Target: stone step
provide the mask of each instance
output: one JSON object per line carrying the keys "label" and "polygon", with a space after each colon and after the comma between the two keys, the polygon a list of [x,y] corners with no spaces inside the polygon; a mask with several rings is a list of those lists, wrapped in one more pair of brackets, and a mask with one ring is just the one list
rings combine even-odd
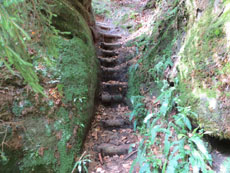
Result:
{"label": "stone step", "polygon": [[130,122],[127,121],[123,119],[113,119],[111,120],[102,120],[100,121],[101,125],[105,128],[124,128],[128,125],[130,125]]}
{"label": "stone step", "polygon": [[123,102],[123,96],[120,94],[114,95],[110,95],[112,94],[106,93],[105,92],[101,94],[101,99],[102,103],[108,104],[111,103],[118,103]]}
{"label": "stone step", "polygon": [[101,68],[103,73],[110,73],[123,72],[124,69],[127,69],[129,64],[126,62],[121,64],[120,64],[114,67],[104,67],[102,66]]}
{"label": "stone step", "polygon": [[118,75],[122,76],[127,73],[128,69],[128,67],[126,63],[123,63],[123,64],[112,67],[105,67],[101,66],[102,74],[104,76],[109,76]]}
{"label": "stone step", "polygon": [[104,156],[107,155],[111,156],[116,155],[121,155],[128,154],[128,149],[129,151],[130,144],[125,144],[117,146],[113,144],[103,143],[99,145],[94,147],[94,151],[95,150],[98,152],[102,153]]}
{"label": "stone step", "polygon": [[102,76],[102,82],[105,82],[113,80],[113,81],[126,82],[127,80],[127,70],[129,69],[123,69],[119,70],[120,69],[113,71],[114,70],[110,71],[103,71]]}
{"label": "stone step", "polygon": [[99,55],[105,57],[112,57],[120,55],[119,54],[119,53],[113,50],[110,50],[100,49]]}
{"label": "stone step", "polygon": [[119,73],[120,72],[122,68],[116,68],[116,66],[114,67],[101,67],[101,68],[103,75],[113,75],[115,73]]}
{"label": "stone step", "polygon": [[100,44],[101,48],[102,48],[106,50],[111,50],[118,49],[122,47],[122,43],[107,43],[103,42]]}
{"label": "stone step", "polygon": [[[118,57],[120,56],[116,57],[105,57],[99,56],[98,58],[101,64],[102,68],[104,67],[109,68],[116,68],[114,67],[119,66],[125,63],[127,62],[125,61],[127,61],[125,57]],[[129,63],[126,64],[130,65]]]}
{"label": "stone step", "polygon": [[102,81],[104,82],[112,80],[122,82],[126,82],[127,80],[127,75],[129,64],[128,62],[112,67],[105,67],[101,66],[102,74]]}
{"label": "stone step", "polygon": [[110,75],[102,76],[102,82],[107,82],[113,80],[115,80],[121,82],[127,82],[127,75],[126,74],[121,76],[120,75],[116,75],[108,76]]}
{"label": "stone step", "polygon": [[99,34],[100,34],[102,38],[107,39],[120,39],[123,37],[121,35],[108,33],[103,32],[99,32]]}
{"label": "stone step", "polygon": [[112,67],[116,66],[117,62],[117,58],[106,58],[98,57],[99,60],[101,64],[101,66],[106,67]]}
{"label": "stone step", "polygon": [[117,83],[102,82],[102,91],[105,92],[109,92],[111,94],[123,94],[121,95],[125,96],[127,92],[128,86],[127,82]]}
{"label": "stone step", "polygon": [[108,25],[104,23],[97,22],[96,25],[98,27],[101,29],[106,30],[112,30],[114,27]]}

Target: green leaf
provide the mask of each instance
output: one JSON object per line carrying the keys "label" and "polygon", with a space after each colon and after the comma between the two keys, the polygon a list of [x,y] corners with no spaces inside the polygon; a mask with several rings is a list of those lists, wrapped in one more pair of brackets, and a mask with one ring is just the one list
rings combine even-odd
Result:
{"label": "green leaf", "polygon": [[152,144],[153,144],[157,135],[157,133],[161,127],[161,125],[156,125],[155,127],[151,129],[151,140]]}
{"label": "green leaf", "polygon": [[136,131],[137,125],[137,120],[135,120],[133,124],[134,131]]}
{"label": "green leaf", "polygon": [[161,108],[160,109],[160,113],[164,116],[165,116],[168,110],[169,101],[167,100],[165,100],[162,104]]}
{"label": "green leaf", "polygon": [[192,130],[192,126],[190,121],[185,115],[181,115],[183,116],[183,121],[189,130]]}
{"label": "green leaf", "polygon": [[171,145],[170,141],[169,140],[169,135],[167,134],[165,135],[164,148],[164,153],[166,157],[168,156]]}
{"label": "green leaf", "polygon": [[161,117],[158,117],[154,119],[151,124],[151,128],[153,128],[153,127],[160,118]]}
{"label": "green leaf", "polygon": [[29,40],[32,39],[30,37],[19,25],[12,21],[12,23],[17,29],[18,27],[18,31],[19,29],[23,35]]}
{"label": "green leaf", "polygon": [[148,114],[145,118],[143,122],[146,123],[156,114],[150,113],[152,114]]}
{"label": "green leaf", "polygon": [[148,163],[146,163],[142,166],[141,167],[139,171],[139,173],[151,173],[150,167]]}
{"label": "green leaf", "polygon": [[193,173],[199,173],[200,171],[201,165],[205,165],[204,164],[202,157],[198,151],[194,149],[193,149],[191,153],[192,154],[189,160],[190,163],[193,169]]}
{"label": "green leaf", "polygon": [[178,165],[178,160],[183,158],[179,155],[177,155],[174,157],[170,160],[169,160],[167,168],[166,173],[176,173],[176,169]]}
{"label": "green leaf", "polygon": [[196,144],[197,147],[200,152],[204,155],[207,160],[210,160],[211,159],[211,155],[208,153],[207,149],[204,144],[204,142],[198,137],[194,136],[189,139],[189,140]]}
{"label": "green leaf", "polygon": [[178,134],[178,139],[180,139],[184,137],[188,137],[186,135],[182,134]]}
{"label": "green leaf", "polygon": [[3,3],[5,7],[9,7],[9,6],[14,4],[17,5],[15,4],[25,1],[23,0],[3,0]]}

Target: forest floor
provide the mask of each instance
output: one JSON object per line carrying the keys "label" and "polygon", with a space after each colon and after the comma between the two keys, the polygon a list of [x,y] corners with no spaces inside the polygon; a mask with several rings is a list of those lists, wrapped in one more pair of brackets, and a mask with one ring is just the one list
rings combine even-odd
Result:
{"label": "forest floor", "polygon": [[[101,69],[102,73],[101,80],[101,85],[100,102],[97,108],[94,121],[93,121],[84,146],[84,149],[90,156],[91,163],[89,165],[89,172],[105,173],[109,172],[114,173],[126,173],[130,170],[132,163],[136,156],[138,144],[140,140],[140,136],[134,132],[132,124],[129,120],[130,109],[127,105],[127,97],[126,97],[128,86],[128,70],[130,65],[133,64],[138,56],[134,56],[135,47],[125,47],[125,44],[134,37],[135,31],[139,30],[138,26],[146,20],[146,16],[142,13],[141,13],[147,2],[146,0],[142,1],[133,0],[131,1],[111,1],[106,8],[111,10],[113,19],[102,15],[97,15],[96,18],[97,28],[99,32],[100,36],[98,44],[98,57],[101,64]],[[125,21],[129,19],[129,23]],[[134,169],[138,172],[138,168]]]}

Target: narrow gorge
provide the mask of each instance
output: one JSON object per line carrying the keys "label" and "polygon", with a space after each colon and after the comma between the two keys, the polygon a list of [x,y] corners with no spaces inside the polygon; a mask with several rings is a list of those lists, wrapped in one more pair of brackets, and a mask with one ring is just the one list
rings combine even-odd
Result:
{"label": "narrow gorge", "polygon": [[0,173],[75,173],[79,172],[100,173],[190,173],[230,173],[230,103],[230,0],[116,0],[0,0],[0,141]]}

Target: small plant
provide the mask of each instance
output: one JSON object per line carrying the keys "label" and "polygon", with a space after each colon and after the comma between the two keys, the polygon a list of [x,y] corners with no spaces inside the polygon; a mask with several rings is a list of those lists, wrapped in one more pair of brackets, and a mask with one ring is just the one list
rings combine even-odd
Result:
{"label": "small plant", "polygon": [[140,122],[140,120],[144,120],[143,119],[146,114],[146,111],[145,106],[142,102],[143,97],[141,96],[132,96],[131,98],[131,102],[133,106],[133,110],[131,114],[130,115],[130,121],[133,121],[134,130],[135,132],[138,122]]}
{"label": "small plant", "polygon": [[167,81],[165,80],[163,80],[163,86],[161,90],[161,94],[158,98],[157,100],[161,101],[162,105],[160,109],[159,114],[164,115],[162,116],[166,116],[167,113],[172,110],[173,107],[175,102],[175,99],[173,99],[173,95],[175,90],[175,87],[169,87],[169,85]]}
{"label": "small plant", "polygon": [[110,9],[106,8],[111,5],[109,5],[110,1],[106,0],[103,0],[103,2],[95,0],[92,1],[93,6],[92,4],[94,12],[94,13],[98,15],[104,15],[109,16],[110,14]]}
{"label": "small plant", "polygon": [[5,164],[9,161],[7,157],[3,151],[0,151],[0,163],[1,161],[4,165]]}
{"label": "small plant", "polygon": [[83,173],[81,172],[86,172],[88,173],[88,170],[86,165],[88,165],[86,164],[92,161],[89,159],[90,155],[86,155],[85,156],[86,150],[75,164],[71,173],[74,173],[77,168],[78,172]]}

